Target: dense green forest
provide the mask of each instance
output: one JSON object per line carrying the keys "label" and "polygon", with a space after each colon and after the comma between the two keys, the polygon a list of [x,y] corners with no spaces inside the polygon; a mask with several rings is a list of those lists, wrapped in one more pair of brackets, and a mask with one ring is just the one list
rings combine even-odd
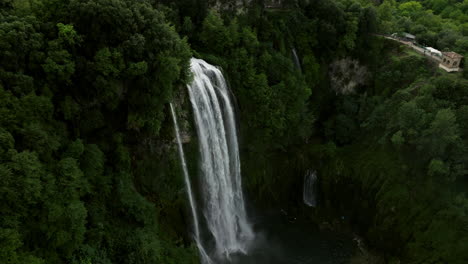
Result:
{"label": "dense green forest", "polygon": [[[425,57],[380,35],[407,31],[416,35],[420,43],[468,56],[468,1],[446,0],[400,1],[335,0],[283,1],[278,6],[270,7],[268,1],[262,1],[149,0],[0,0],[0,242],[0,259],[5,263],[70,263],[74,264],[147,263],[198,263],[197,251],[190,238],[187,204],[168,103],[175,101],[188,112],[185,86],[191,79],[189,60],[193,55],[221,67],[236,98],[239,116],[244,190],[259,208],[283,207],[311,217],[346,216],[350,224],[387,263],[442,263],[459,264],[468,263],[468,71],[447,74]],[[320,205],[315,211],[299,210],[301,201],[295,194],[300,190],[304,173],[311,168],[318,170],[320,186]],[[189,112],[180,116],[186,129],[193,131]],[[197,154],[193,142],[187,145],[188,158],[195,161]],[[299,66],[294,63],[293,48],[299,56]]]}
{"label": "dense green forest", "polygon": [[461,54],[468,55],[468,1],[429,0],[426,1],[385,1],[377,7],[381,33],[410,32],[416,35],[419,43],[448,51],[455,51]]}

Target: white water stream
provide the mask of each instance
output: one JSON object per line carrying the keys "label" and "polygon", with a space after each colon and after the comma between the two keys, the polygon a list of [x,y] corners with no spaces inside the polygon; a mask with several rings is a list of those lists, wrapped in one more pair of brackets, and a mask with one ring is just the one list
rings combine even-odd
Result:
{"label": "white water stream", "polygon": [[189,176],[186,162],[185,155],[183,148],[178,125],[177,117],[173,106],[171,102],[170,107],[173,121],[176,135],[176,138],[178,146],[178,150],[180,159],[182,166],[184,177],[185,185],[187,189],[187,193],[188,197],[193,220],[194,235],[194,239],[197,245],[201,259],[202,259],[202,263],[206,264],[210,264],[213,262],[207,254],[201,242],[200,237],[199,224],[196,205],[194,199],[190,180]]}
{"label": "white water stream", "polygon": [[[241,182],[241,171],[235,115],[227,84],[220,70],[204,61],[199,59],[191,58],[191,69],[194,78],[192,83],[187,86],[193,110],[194,119],[197,132],[200,157],[200,173],[197,186],[201,187],[198,199],[194,199],[195,195],[192,190],[186,167],[182,146],[178,135],[179,151],[184,169],[184,175],[194,222],[195,239],[204,263],[209,263],[214,259],[229,259],[231,254],[238,253],[247,254],[249,243],[253,240],[254,235],[251,225],[248,220],[245,208]],[[209,254],[206,253],[200,233],[200,229],[208,231],[207,238],[210,250]],[[201,208],[204,219],[199,220],[196,208]],[[177,135],[178,129],[174,111],[171,104]],[[200,201],[200,206],[195,202]],[[201,222],[204,226],[200,227]]]}
{"label": "white water stream", "polygon": [[317,203],[316,198],[316,194],[315,192],[316,186],[315,186],[317,179],[316,171],[308,170],[306,174],[304,179],[303,192],[303,200],[305,204],[311,207],[316,207]]}

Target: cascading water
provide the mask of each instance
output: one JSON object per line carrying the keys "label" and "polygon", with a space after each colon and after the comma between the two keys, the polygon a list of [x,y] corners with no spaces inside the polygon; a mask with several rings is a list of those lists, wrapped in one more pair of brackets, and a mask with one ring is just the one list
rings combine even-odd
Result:
{"label": "cascading water", "polygon": [[317,203],[316,199],[315,190],[316,186],[315,186],[317,179],[316,171],[308,170],[306,174],[304,179],[303,194],[303,199],[305,204],[311,207],[315,207]]}
{"label": "cascading water", "polygon": [[246,253],[249,241],[253,239],[254,235],[250,224],[247,218],[241,184],[240,164],[237,135],[234,111],[226,82],[220,70],[202,60],[191,58],[191,68],[194,78],[193,82],[188,85],[188,89],[197,131],[199,144],[201,173],[199,184],[201,190],[200,199],[203,204],[202,208],[207,230],[212,238],[214,255],[216,258],[227,257],[234,252]]}
{"label": "cascading water", "polygon": [[300,62],[300,61],[295,48],[294,49],[293,47],[292,52],[294,63],[297,68],[300,72],[302,72],[302,68]]}
{"label": "cascading water", "polygon": [[[241,186],[240,165],[236,125],[233,107],[227,85],[220,70],[202,60],[191,59],[191,68],[194,78],[188,89],[198,136],[198,143],[200,154],[200,174],[195,186],[199,187],[197,191],[193,192],[188,174],[175,111],[171,104],[171,109],[175,127],[186,187],[194,224],[194,238],[199,250],[202,264],[225,263],[237,264],[258,263],[322,263],[326,260],[331,263],[344,263],[344,258],[337,259],[333,257],[337,249],[343,252],[343,244],[333,244],[334,238],[324,245],[324,236],[313,236],[316,232],[308,223],[301,226],[291,223],[285,227],[281,217],[269,216],[265,219],[270,233],[281,236],[268,236],[268,239],[256,239],[253,246],[254,234],[247,218]],[[304,178],[304,187],[303,194],[305,203],[310,206],[316,206],[317,173],[309,169]],[[354,249],[351,244],[344,252],[352,252]],[[280,220],[276,224],[270,225],[275,219]],[[249,254],[232,254],[235,253],[246,253],[249,249]]]}
{"label": "cascading water", "polygon": [[185,156],[180,135],[179,128],[175,111],[171,102],[170,107],[173,121],[175,130],[177,143],[178,145],[178,150],[180,159],[182,166],[184,176],[185,186],[186,184],[188,198],[193,220],[194,230],[194,238],[198,248],[201,257],[204,264],[208,264],[212,263],[203,246],[200,239],[199,224],[196,205],[194,201],[194,196],[192,191],[191,184],[186,163]]}
{"label": "cascading water", "polygon": [[187,167],[185,157],[181,140],[179,130],[176,114],[171,102],[170,107],[171,111],[175,129],[179,155],[181,161],[184,177],[185,185],[186,185],[189,202],[194,223],[194,235],[196,240],[199,240],[199,229],[198,218],[194,201],[192,190]]}

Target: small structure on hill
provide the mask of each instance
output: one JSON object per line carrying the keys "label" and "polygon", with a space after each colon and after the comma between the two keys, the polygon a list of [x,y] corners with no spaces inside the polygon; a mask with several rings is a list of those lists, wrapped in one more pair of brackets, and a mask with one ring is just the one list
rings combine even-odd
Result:
{"label": "small structure on hill", "polygon": [[413,43],[417,42],[416,41],[416,37],[414,35],[407,33],[402,33],[401,38],[402,40],[407,41]]}
{"label": "small structure on hill", "polygon": [[431,47],[427,47],[425,48],[429,53],[430,55],[434,56],[443,57],[443,56],[442,52],[438,50]]}
{"label": "small structure on hill", "polygon": [[443,52],[442,60],[440,64],[439,63],[439,67],[447,71],[448,72],[455,72],[460,71],[460,64],[463,57],[463,56],[454,52]]}

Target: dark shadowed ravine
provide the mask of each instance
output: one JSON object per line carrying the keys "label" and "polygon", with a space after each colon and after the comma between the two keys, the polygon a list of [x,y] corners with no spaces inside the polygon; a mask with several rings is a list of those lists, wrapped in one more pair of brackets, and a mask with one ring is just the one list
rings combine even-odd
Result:
{"label": "dark shadowed ravine", "polygon": [[277,213],[270,213],[254,218],[253,220],[256,230],[256,238],[247,255],[240,255],[232,256],[230,261],[222,264],[319,264],[343,264],[348,263],[356,248],[351,236],[328,231],[320,230],[315,224],[305,220],[298,220],[292,221],[279,212]]}

